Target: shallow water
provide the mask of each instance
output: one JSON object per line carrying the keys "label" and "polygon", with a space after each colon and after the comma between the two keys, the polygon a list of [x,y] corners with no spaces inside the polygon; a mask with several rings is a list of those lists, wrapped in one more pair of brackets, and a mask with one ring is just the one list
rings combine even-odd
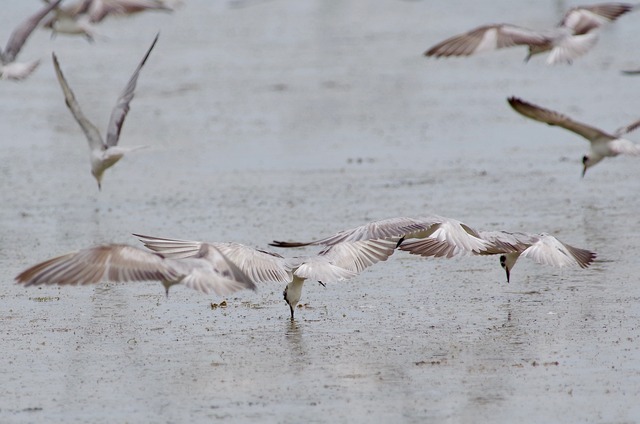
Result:
{"label": "shallow water", "polygon": [[[524,65],[524,49],[512,49],[467,59],[429,60],[420,54],[436,41],[486,22],[507,22],[537,28],[557,22],[567,5],[557,1],[333,1],[189,1],[172,15],[155,13],[107,21],[98,28],[104,38],[91,45],[80,39],[35,34],[19,57],[44,61],[32,78],[16,85],[2,80],[0,114],[4,160],[0,161],[0,255],[2,343],[0,422],[208,422],[213,420],[273,422],[636,422],[640,420],[640,311],[637,158],[608,158],[580,179],[580,158],[589,146],[575,135],[525,119],[512,111],[504,99],[513,94],[611,131],[637,118],[639,79],[620,75],[619,70],[640,66],[637,14],[629,14],[603,32],[597,48],[570,67],[547,67],[539,57]],[[307,284],[293,324],[278,285],[226,298],[227,307],[210,307],[222,300],[177,287],[166,300],[160,283],[30,288],[14,285],[13,277],[27,266],[65,252],[103,242],[137,243],[130,232],[178,238],[231,241],[262,247],[274,239],[311,239],[378,218],[429,213],[455,217],[477,228],[553,233],[567,243],[597,251],[599,260],[588,269],[552,269],[520,260],[508,285],[496,257],[428,260],[399,253],[344,284]],[[149,145],[148,149],[133,153],[106,172],[101,193],[90,175],[86,140],[65,106],[48,56],[53,49],[86,114],[103,129],[116,98],[158,29],[161,37],[143,71],[120,141],[124,146]],[[2,35],[34,7],[28,2],[11,2],[0,17]],[[312,248],[284,254],[313,253]]]}

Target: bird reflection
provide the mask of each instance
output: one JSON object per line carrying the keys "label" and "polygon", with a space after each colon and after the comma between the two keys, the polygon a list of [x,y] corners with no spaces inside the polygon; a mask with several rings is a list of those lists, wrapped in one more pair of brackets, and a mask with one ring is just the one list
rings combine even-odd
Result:
{"label": "bird reflection", "polygon": [[308,361],[307,358],[307,351],[303,336],[303,326],[296,321],[286,320],[284,327],[285,327],[285,338],[289,346],[288,351],[290,355],[290,365],[293,370],[300,372],[303,370]]}

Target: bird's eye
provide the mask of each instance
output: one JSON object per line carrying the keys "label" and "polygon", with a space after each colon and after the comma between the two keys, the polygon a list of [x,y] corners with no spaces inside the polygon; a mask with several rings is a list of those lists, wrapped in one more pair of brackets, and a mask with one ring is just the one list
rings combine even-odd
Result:
{"label": "bird's eye", "polygon": [[500,260],[500,264],[503,268],[505,266],[506,262],[506,257],[505,255],[501,255],[499,259]]}
{"label": "bird's eye", "polygon": [[586,164],[589,158],[587,158],[589,157],[585,155],[584,157],[583,155],[582,162],[584,164]]}

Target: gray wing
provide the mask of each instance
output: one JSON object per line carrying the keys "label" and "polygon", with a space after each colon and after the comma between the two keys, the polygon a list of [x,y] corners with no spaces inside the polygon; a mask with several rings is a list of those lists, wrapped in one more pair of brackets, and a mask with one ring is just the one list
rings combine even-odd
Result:
{"label": "gray wing", "polygon": [[487,248],[478,253],[484,255],[516,253],[521,253],[534,243],[539,240],[539,237],[531,234],[516,232],[515,233],[503,231],[480,231],[479,236],[487,242]]}
{"label": "gray wing", "polygon": [[19,274],[16,278],[17,282],[26,286],[46,284],[69,285],[81,285],[98,283],[105,280],[118,282],[155,280],[164,281],[172,281],[178,279],[180,274],[165,262],[161,256],[141,249],[125,245],[101,245],[73,252],[53,258],[33,266]]}
{"label": "gray wing", "polygon": [[571,29],[575,35],[584,34],[600,27],[615,20],[624,14],[631,11],[635,6],[631,4],[621,3],[603,3],[594,5],[574,7],[568,10],[563,19],[560,25]]}
{"label": "gray wing", "polygon": [[409,239],[409,237],[402,241],[399,247],[402,251],[407,251],[413,254],[428,257],[445,257],[449,258],[459,254],[477,253],[487,248],[487,242],[480,237],[477,231],[466,224],[454,219],[437,216],[430,216],[423,218],[415,218],[426,230],[412,235],[418,240]]}
{"label": "gray wing", "polygon": [[540,234],[537,241],[521,253],[521,256],[530,258],[536,262],[542,264],[559,267],[573,265],[577,265],[582,268],[586,268],[594,261],[596,254],[588,250],[577,248],[564,243],[553,236],[546,234]]}
{"label": "gray wing", "polygon": [[95,23],[99,22],[109,15],[124,15],[138,13],[147,10],[154,10],[173,11],[173,9],[165,5],[161,2],[157,0],[94,0],[88,12],[90,22]]}
{"label": "gray wing", "polygon": [[159,32],[155,37],[150,47],[131,77],[122,93],[120,95],[112,112],[107,129],[106,140],[106,145],[110,147],[117,145],[122,127],[127,114],[130,108],[129,105],[134,96],[134,91],[136,87],[138,77],[140,72],[156,43],[159,36]]}
{"label": "gray wing", "polygon": [[3,61],[8,63],[13,62],[26,41],[38,24],[48,13],[59,5],[62,0],[57,0],[44,6],[37,12],[31,16],[17,27],[12,33],[7,43],[5,50],[2,54]]}
{"label": "gray wing", "polygon": [[248,289],[255,290],[256,286],[250,277],[245,274],[238,266],[213,245],[203,243],[196,257],[179,260],[167,260],[176,270],[180,271],[183,276],[180,282],[190,288],[206,293],[212,291],[221,296],[226,295],[241,290]]}
{"label": "gray wing", "polygon": [[524,28],[507,24],[493,24],[479,27],[466,33],[455,36],[445,40],[435,45],[424,53],[425,56],[441,57],[458,56],[467,56],[472,54],[520,45],[537,46],[543,46],[549,44],[550,40],[543,34]]}
{"label": "gray wing", "polygon": [[326,245],[331,246],[339,243],[363,240],[393,238],[400,238],[416,232],[424,230],[424,225],[413,218],[401,217],[395,217],[371,222],[354,228],[341,231],[328,237],[311,242],[295,242],[273,241],[270,245],[278,247],[298,247],[310,245]]}
{"label": "gray wing", "polygon": [[620,128],[615,131],[614,134],[616,137],[620,137],[624,135],[634,131],[639,127],[640,127],[640,119],[628,125]]}
{"label": "gray wing", "polygon": [[256,249],[237,243],[227,243],[217,242],[211,243],[161,238],[134,234],[147,248],[161,254],[166,257],[176,259],[192,258],[198,256],[203,246],[211,246],[218,250],[243,271],[254,283],[265,283],[272,282],[287,283],[291,281],[291,269],[284,258],[277,254]]}
{"label": "gray wing", "polygon": [[297,277],[324,282],[342,281],[353,277],[365,269],[381,261],[385,261],[395,251],[396,241],[387,239],[388,240],[365,240],[339,243],[331,246],[321,252],[316,256],[305,258],[295,258],[288,260],[295,269],[294,273]]}
{"label": "gray wing", "polygon": [[515,97],[509,97],[508,101],[512,108],[521,114],[527,117],[547,124],[553,126],[558,126],[573,132],[591,141],[599,139],[615,139],[616,137],[597,128],[576,121],[563,114],[540,107]]}
{"label": "gray wing", "polygon": [[355,273],[360,273],[365,269],[381,261],[386,261],[394,252],[398,241],[390,238],[385,240],[366,240],[341,243],[331,246],[318,254],[323,257],[335,265]]}
{"label": "gray wing", "polygon": [[87,139],[92,150],[100,149],[104,148],[104,143],[98,130],[84,115],[78,103],[61,70],[55,53],[52,53],[53,62],[56,75],[65,97],[65,103],[82,129]]}

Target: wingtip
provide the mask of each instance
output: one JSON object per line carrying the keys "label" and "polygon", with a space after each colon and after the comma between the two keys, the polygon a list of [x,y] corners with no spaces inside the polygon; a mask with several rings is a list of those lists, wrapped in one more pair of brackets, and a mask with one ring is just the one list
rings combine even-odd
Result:
{"label": "wingtip", "polygon": [[271,246],[284,248],[299,247],[307,246],[308,244],[309,243],[291,242],[280,241],[275,240],[272,242],[267,244]]}

